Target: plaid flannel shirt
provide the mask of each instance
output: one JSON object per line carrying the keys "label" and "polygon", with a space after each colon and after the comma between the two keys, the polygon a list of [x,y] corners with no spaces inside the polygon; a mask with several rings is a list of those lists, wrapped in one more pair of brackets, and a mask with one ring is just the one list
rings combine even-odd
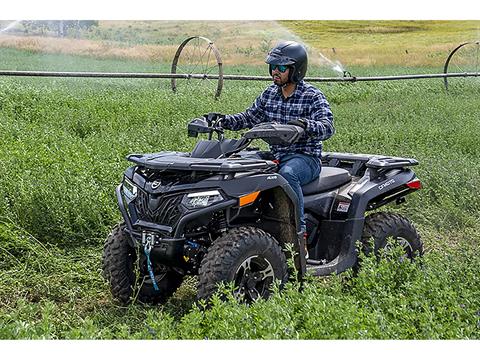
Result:
{"label": "plaid flannel shirt", "polygon": [[315,156],[321,159],[322,141],[331,137],[335,132],[332,113],[328,102],[322,92],[318,89],[311,85],[302,81],[298,83],[293,95],[285,99],[281,91],[281,88],[274,84],[268,87],[255,101],[250,108],[243,112],[231,115],[226,115],[221,125],[226,129],[235,130],[250,128],[262,122],[273,122],[285,124],[289,121],[294,120],[301,119],[306,121],[306,127],[304,135],[295,143],[288,146],[272,145],[271,150],[276,158],[279,159],[286,155],[298,153]]}

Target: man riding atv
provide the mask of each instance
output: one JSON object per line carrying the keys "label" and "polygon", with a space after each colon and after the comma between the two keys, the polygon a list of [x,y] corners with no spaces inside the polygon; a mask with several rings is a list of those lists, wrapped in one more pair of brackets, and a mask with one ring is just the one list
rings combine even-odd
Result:
{"label": "man riding atv", "polygon": [[230,130],[239,130],[252,127],[260,123],[269,122],[299,126],[304,129],[304,135],[292,145],[271,145],[271,151],[279,163],[279,174],[285,178],[298,197],[299,213],[302,233],[299,235],[303,242],[306,237],[306,223],[304,217],[304,204],[302,186],[308,184],[318,177],[321,171],[321,162],[322,140],[327,140],[335,133],[333,115],[328,102],[321,91],[303,80],[307,71],[308,61],[307,52],[303,45],[293,41],[279,42],[268,54],[265,61],[269,66],[269,71],[274,83],[265,90],[246,111],[232,115],[223,115],[216,113],[211,113],[205,116],[210,120],[217,120],[217,125]]}
{"label": "man riding atv", "polygon": [[[375,252],[400,243],[409,259],[423,252],[423,245],[413,223],[399,214],[373,211],[393,202],[403,204],[407,195],[421,188],[421,183],[411,168],[419,163],[414,159],[380,155],[321,152],[321,142],[334,134],[332,114],[322,92],[303,82],[307,66],[306,50],[299,44],[287,41],[276,46],[267,57],[274,83],[244,113],[223,116],[214,113],[189,121],[188,136],[208,135],[208,140],[200,139],[191,152],[163,151],[145,154],[131,154],[126,158],[133,164],[125,170],[122,182],[116,187],[116,197],[123,220],[113,228],[105,243],[103,254],[103,273],[114,297],[124,303],[137,299],[143,302],[156,303],[164,301],[176,291],[187,274],[198,277],[197,298],[208,300],[214,295],[220,283],[232,283],[234,297],[248,302],[268,297],[275,281],[284,284],[293,273],[287,266],[287,259],[292,258],[299,278],[308,273],[316,277],[339,273],[358,265],[357,246],[359,242],[365,252]],[[225,138],[223,128],[238,129],[250,127],[239,139]],[[270,144],[272,152],[263,152],[249,146],[256,138]]]}

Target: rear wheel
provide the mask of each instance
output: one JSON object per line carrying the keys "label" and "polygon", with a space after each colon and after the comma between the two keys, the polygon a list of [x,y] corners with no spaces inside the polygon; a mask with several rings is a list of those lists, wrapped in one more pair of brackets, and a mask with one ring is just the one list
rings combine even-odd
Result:
{"label": "rear wheel", "polygon": [[260,229],[252,227],[242,227],[231,230],[225,235],[215,241],[202,261],[199,273],[198,291],[197,298],[207,300],[217,291],[219,283],[234,283],[234,295],[239,301],[252,302],[260,298],[269,298],[272,283],[277,279],[283,284],[287,281],[288,275],[286,258],[280,246],[272,236]]}
{"label": "rear wheel", "polygon": [[112,230],[105,243],[103,253],[103,264],[102,268],[104,277],[109,283],[113,297],[117,299],[123,304],[129,304],[135,297],[141,302],[154,304],[162,302],[166,300],[176,291],[183,281],[183,276],[173,271],[169,271],[165,268],[163,272],[155,271],[155,277],[159,290],[155,290],[149,276],[140,273],[140,278],[137,282],[139,285],[138,294],[135,293],[136,278],[135,267],[137,256],[135,249],[130,246],[128,242],[128,234],[124,231],[125,225],[119,224]]}
{"label": "rear wheel", "polygon": [[400,246],[404,249],[406,257],[410,259],[423,254],[423,244],[417,231],[412,223],[406,218],[397,214],[384,212],[380,212],[369,215],[365,220],[365,223],[361,241],[363,252],[368,255],[373,251],[376,256],[380,255],[381,248],[384,252],[388,253],[388,251],[396,246]]}

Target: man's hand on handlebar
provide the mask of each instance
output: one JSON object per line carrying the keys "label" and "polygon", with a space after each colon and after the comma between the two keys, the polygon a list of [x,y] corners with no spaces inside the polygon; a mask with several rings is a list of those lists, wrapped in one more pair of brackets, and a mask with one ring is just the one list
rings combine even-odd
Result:
{"label": "man's hand on handlebar", "polygon": [[301,119],[295,119],[297,120],[292,120],[288,122],[287,121],[287,125],[293,125],[298,126],[304,129],[305,130],[307,126],[307,124],[305,120]]}
{"label": "man's hand on handlebar", "polygon": [[221,120],[226,116],[220,113],[210,112],[212,113],[209,113],[202,116],[207,120],[208,125],[210,126],[214,125],[216,127],[221,127]]}

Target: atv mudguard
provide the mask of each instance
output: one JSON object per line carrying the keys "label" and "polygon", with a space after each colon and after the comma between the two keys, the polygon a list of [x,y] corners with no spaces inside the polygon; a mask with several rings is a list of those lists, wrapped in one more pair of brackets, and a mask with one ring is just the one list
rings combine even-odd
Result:
{"label": "atv mudguard", "polygon": [[[356,243],[361,240],[365,219],[365,214],[369,209],[370,204],[377,199],[382,199],[389,196],[394,189],[398,190],[399,186],[405,189],[395,192],[395,198],[402,196],[411,191],[413,191],[405,185],[417,177],[411,169],[389,169],[381,178],[372,178],[372,173],[371,169],[367,169],[364,175],[359,181],[343,187],[341,191],[337,194],[337,199],[342,199],[351,198],[346,220],[336,220],[328,219],[324,220],[324,226],[331,226],[335,231],[338,241],[341,241],[340,251],[337,257],[333,260],[326,264],[309,267],[309,271],[314,275],[318,276],[322,276],[334,273],[340,273],[352,267],[357,262],[357,254]],[[337,208],[337,201],[334,201],[332,205],[333,210]]]}

